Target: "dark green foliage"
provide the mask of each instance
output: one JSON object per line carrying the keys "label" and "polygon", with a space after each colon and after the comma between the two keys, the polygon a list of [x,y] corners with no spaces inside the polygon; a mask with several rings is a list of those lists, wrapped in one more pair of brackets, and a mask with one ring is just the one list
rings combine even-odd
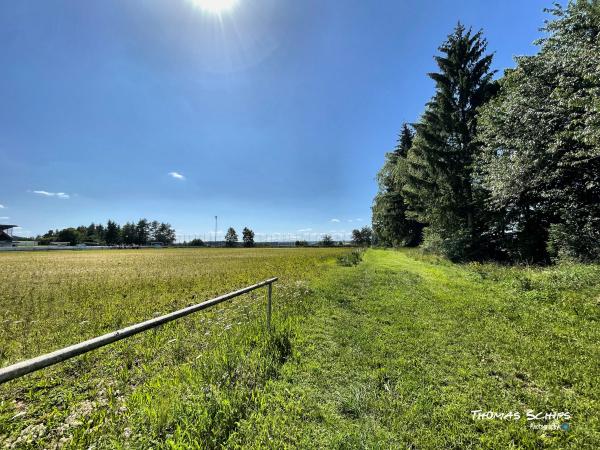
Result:
{"label": "dark green foliage", "polygon": [[232,247],[236,246],[238,241],[238,237],[236,232],[234,228],[230,227],[227,231],[226,235],[225,236],[225,245],[228,247]]}
{"label": "dark green foliage", "polygon": [[137,238],[136,229],[135,225],[136,224],[127,222],[122,228],[122,239],[123,243],[127,245],[131,245],[135,243]]}
{"label": "dark green foliage", "polygon": [[250,229],[246,227],[243,230],[243,241],[244,247],[254,247],[254,236],[255,236],[254,232]]}
{"label": "dark green foliage", "polygon": [[175,240],[175,232],[173,228],[167,223],[160,223],[151,236],[152,241],[159,242],[166,244],[172,244]]}
{"label": "dark green foliage", "polygon": [[493,73],[490,69],[492,55],[485,55],[487,44],[480,31],[475,33],[459,24],[439,50],[443,54],[435,58],[440,72],[428,74],[436,83],[436,91],[420,121],[415,125],[416,136],[406,158],[399,167],[402,190],[410,209],[410,215],[429,226],[429,236],[439,235],[439,250],[454,260],[480,256],[489,238],[485,234],[487,216],[483,207],[484,193],[473,178],[473,161],[479,147],[475,139],[477,108],[486,102],[493,93],[495,85],[492,80]]}
{"label": "dark green foliage", "polygon": [[309,245],[307,241],[303,240],[297,240],[299,241],[295,241],[295,246],[298,247],[308,247]]}
{"label": "dark green foliage", "polygon": [[69,242],[70,245],[75,245],[79,243],[81,239],[81,234],[77,229],[73,228],[67,228],[60,231],[57,236],[57,240],[60,242]]}
{"label": "dark green foliage", "polygon": [[107,245],[119,244],[121,239],[121,231],[119,226],[113,221],[109,220],[107,223],[106,229],[105,240]]}
{"label": "dark green foliage", "polygon": [[329,235],[324,235],[320,243],[320,245],[327,247],[329,247],[334,246],[334,242],[331,236]]}
{"label": "dark green foliage", "polygon": [[140,219],[136,226],[136,238],[134,243],[140,245],[145,245],[148,243],[150,235],[150,225],[147,219]]}
{"label": "dark green foliage", "polygon": [[538,261],[557,256],[587,260],[600,260],[600,1],[573,1],[564,9],[558,6],[550,12],[557,18],[546,26],[548,37],[539,41],[540,50],[537,55],[517,58],[517,68],[507,71],[501,82],[500,95],[482,110],[479,136],[485,147],[479,163],[482,180],[490,192],[491,206],[504,214],[499,228],[502,233],[502,250],[514,258]]}
{"label": "dark green foliage", "polygon": [[402,181],[399,176],[399,169],[403,164],[413,140],[413,133],[407,124],[404,124],[396,147],[393,152],[387,153],[384,165],[378,174],[377,178],[379,186],[379,191],[374,200],[372,208],[372,216],[373,229],[379,245],[394,246],[413,246],[418,244],[421,238],[422,224],[408,217],[406,213],[407,207],[402,190]]}
{"label": "dark green foliage", "polygon": [[97,245],[115,245],[119,244],[132,245],[147,245],[153,242],[159,242],[167,245],[172,244],[175,240],[175,231],[170,224],[156,221],[149,222],[147,219],[140,219],[137,224],[128,222],[121,227],[116,222],[109,220],[105,226],[93,223],[88,226],[80,226],[76,228],[68,228],[61,230],[50,230],[44,235],[36,238],[41,244],[48,244],[51,242],[68,242],[72,245],[82,244],[83,243]]}
{"label": "dark green foliage", "polygon": [[[555,18],[546,25],[547,36],[537,42],[541,49],[536,55],[516,58],[517,67],[507,71],[497,83],[492,80],[491,55],[486,55],[486,41],[480,32],[474,34],[459,24],[440,49],[442,55],[435,58],[440,72],[429,74],[436,84],[436,91],[419,122],[414,125],[416,132],[408,150],[386,155],[386,164],[378,176],[380,188],[373,206],[373,225],[379,242],[385,245],[397,245],[393,238],[409,216],[427,225],[423,237],[423,249],[445,255],[454,260],[491,259],[545,263],[555,258],[597,261],[600,256],[600,0],[573,0],[564,8],[558,5],[549,11]],[[402,199],[402,216],[389,214],[391,199]],[[404,131],[400,141],[408,140],[408,133]]]}
{"label": "dark green foliage", "polygon": [[192,240],[187,244],[190,246],[197,247],[201,247],[205,246],[205,244],[203,240],[197,238]]}
{"label": "dark green foliage", "polygon": [[359,246],[363,247],[367,247],[371,245],[372,241],[372,232],[371,228],[365,226],[361,229],[354,229],[352,232],[352,240],[353,244]]}

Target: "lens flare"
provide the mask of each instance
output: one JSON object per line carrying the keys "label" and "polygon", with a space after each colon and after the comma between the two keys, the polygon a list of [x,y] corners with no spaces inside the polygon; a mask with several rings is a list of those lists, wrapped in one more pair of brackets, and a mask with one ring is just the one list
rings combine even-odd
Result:
{"label": "lens flare", "polygon": [[193,4],[201,9],[206,12],[217,15],[221,15],[232,10],[238,3],[238,0],[191,0]]}

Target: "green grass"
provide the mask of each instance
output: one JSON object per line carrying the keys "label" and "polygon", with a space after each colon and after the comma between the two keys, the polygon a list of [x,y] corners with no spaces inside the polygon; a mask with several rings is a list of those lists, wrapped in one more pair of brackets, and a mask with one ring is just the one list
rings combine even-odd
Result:
{"label": "green grass", "polygon": [[[60,445],[78,448],[95,444],[100,447],[112,448],[125,442],[140,448],[163,443],[185,422],[199,433],[195,436],[210,447],[224,441],[234,425],[255,401],[257,394],[268,379],[275,377],[289,353],[291,329],[286,325],[287,308],[301,302],[310,280],[332,267],[343,249],[208,249],[151,250],[72,251],[0,254],[0,262],[9,276],[0,278],[0,362],[3,366],[68,345],[276,276],[274,321],[280,326],[271,337],[265,333],[265,288],[215,307],[0,386],[0,446],[44,448]],[[201,406],[188,415],[181,415],[180,408],[188,408],[186,400]]]}
{"label": "green grass", "polygon": [[[6,363],[53,348],[51,343],[72,343],[77,328],[59,314],[64,310],[80,319],[91,311],[106,327],[89,331],[92,335],[117,324],[119,314],[127,314],[125,322],[146,317],[156,308],[162,312],[185,304],[192,292],[202,292],[201,298],[273,275],[284,278],[275,289],[275,328],[271,336],[264,331],[264,309],[257,309],[250,298],[131,339],[1,387],[0,432],[6,443],[31,439],[31,448],[46,447],[58,443],[75,448],[96,444],[96,448],[476,448],[600,448],[600,326],[600,265],[563,265],[547,268],[505,267],[489,264],[458,265],[413,251],[367,250],[360,264],[348,267],[334,263],[341,250],[277,250],[165,252],[75,253],[53,256],[22,256],[26,274],[0,291],[5,316],[17,322],[21,316],[53,318],[49,327],[22,334],[3,330],[0,338]],[[528,409],[538,412],[569,411],[569,431],[533,430],[524,417]],[[521,413],[521,420],[473,420],[471,410]],[[128,261],[128,301],[118,297],[126,276],[110,270],[121,259]],[[43,288],[41,280],[52,280],[57,270],[71,282]],[[36,299],[36,304],[52,301],[51,306],[34,306],[26,300]],[[76,298],[90,299],[78,309]],[[155,303],[142,300],[152,291]],[[96,306],[102,298],[111,306]],[[222,268],[213,276],[213,263]]]}

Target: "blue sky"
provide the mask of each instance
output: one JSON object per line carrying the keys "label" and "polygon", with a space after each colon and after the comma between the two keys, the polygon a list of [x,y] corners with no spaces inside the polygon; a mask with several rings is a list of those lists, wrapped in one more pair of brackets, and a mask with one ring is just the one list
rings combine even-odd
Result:
{"label": "blue sky", "polygon": [[340,232],[370,223],[370,206],[376,190],[375,176],[403,121],[416,121],[433,91],[433,83],[425,74],[435,70],[433,54],[458,21],[484,30],[498,70],[513,66],[513,56],[533,53],[550,1],[484,1],[362,0],[326,1],[240,0],[234,9],[221,15],[208,14],[190,0],[109,0],[95,1],[22,0],[0,2],[0,99],[0,221],[19,224],[22,234],[36,234],[55,228],[113,220],[123,222],[144,217],[170,222],[180,234],[204,234],[214,229],[214,215],[219,215],[219,228],[249,226],[259,233]]}

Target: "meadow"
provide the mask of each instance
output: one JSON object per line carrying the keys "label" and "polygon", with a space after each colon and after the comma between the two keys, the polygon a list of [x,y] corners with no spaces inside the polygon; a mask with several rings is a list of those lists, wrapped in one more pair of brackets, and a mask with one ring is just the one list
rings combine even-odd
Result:
{"label": "meadow", "polygon": [[[346,251],[337,249],[173,249],[159,250],[72,251],[0,254],[4,275],[0,281],[0,365],[5,366],[32,357],[235,290],[273,276],[280,277],[274,288],[274,322],[286,314],[285,309],[306,290],[310,280],[335,263],[335,258]],[[151,442],[163,442],[169,428],[167,397],[146,403],[143,393],[162,374],[172,374],[175,369],[189,368],[191,374],[203,373],[216,386],[240,375],[235,366],[241,360],[249,359],[258,366],[248,368],[248,382],[256,386],[243,394],[249,396],[276,372],[289,351],[285,321],[278,323],[278,329],[270,336],[265,333],[266,289],[261,289],[199,313],[0,386],[0,443],[17,448],[29,445],[38,448],[69,445],[75,448],[94,443],[110,448],[123,439],[126,426],[121,427],[121,434],[110,436],[114,423],[127,424],[126,401],[134,391],[141,394],[137,400],[144,404],[132,412],[142,414],[148,426],[157,427],[155,436],[149,436]],[[207,422],[208,444],[222,442],[240,413],[232,407]],[[239,402],[246,404],[251,398],[242,398]],[[223,428],[211,430],[216,423]],[[148,392],[160,392],[151,387]]]}
{"label": "meadow", "polygon": [[[265,297],[263,290],[93,352],[0,386],[0,445],[9,448],[247,448],[600,448],[600,390],[597,380],[600,373],[600,265],[562,264],[551,267],[505,267],[493,264],[453,264],[444,259],[414,251],[369,250],[352,256],[344,249],[172,249],[164,250],[59,252],[0,255],[9,276],[0,279],[0,362],[2,366],[275,276],[273,331],[265,330]],[[473,411],[520,414],[496,419],[476,418]],[[527,421],[527,412],[543,413],[538,420]],[[570,417],[554,417],[567,411]]]}

